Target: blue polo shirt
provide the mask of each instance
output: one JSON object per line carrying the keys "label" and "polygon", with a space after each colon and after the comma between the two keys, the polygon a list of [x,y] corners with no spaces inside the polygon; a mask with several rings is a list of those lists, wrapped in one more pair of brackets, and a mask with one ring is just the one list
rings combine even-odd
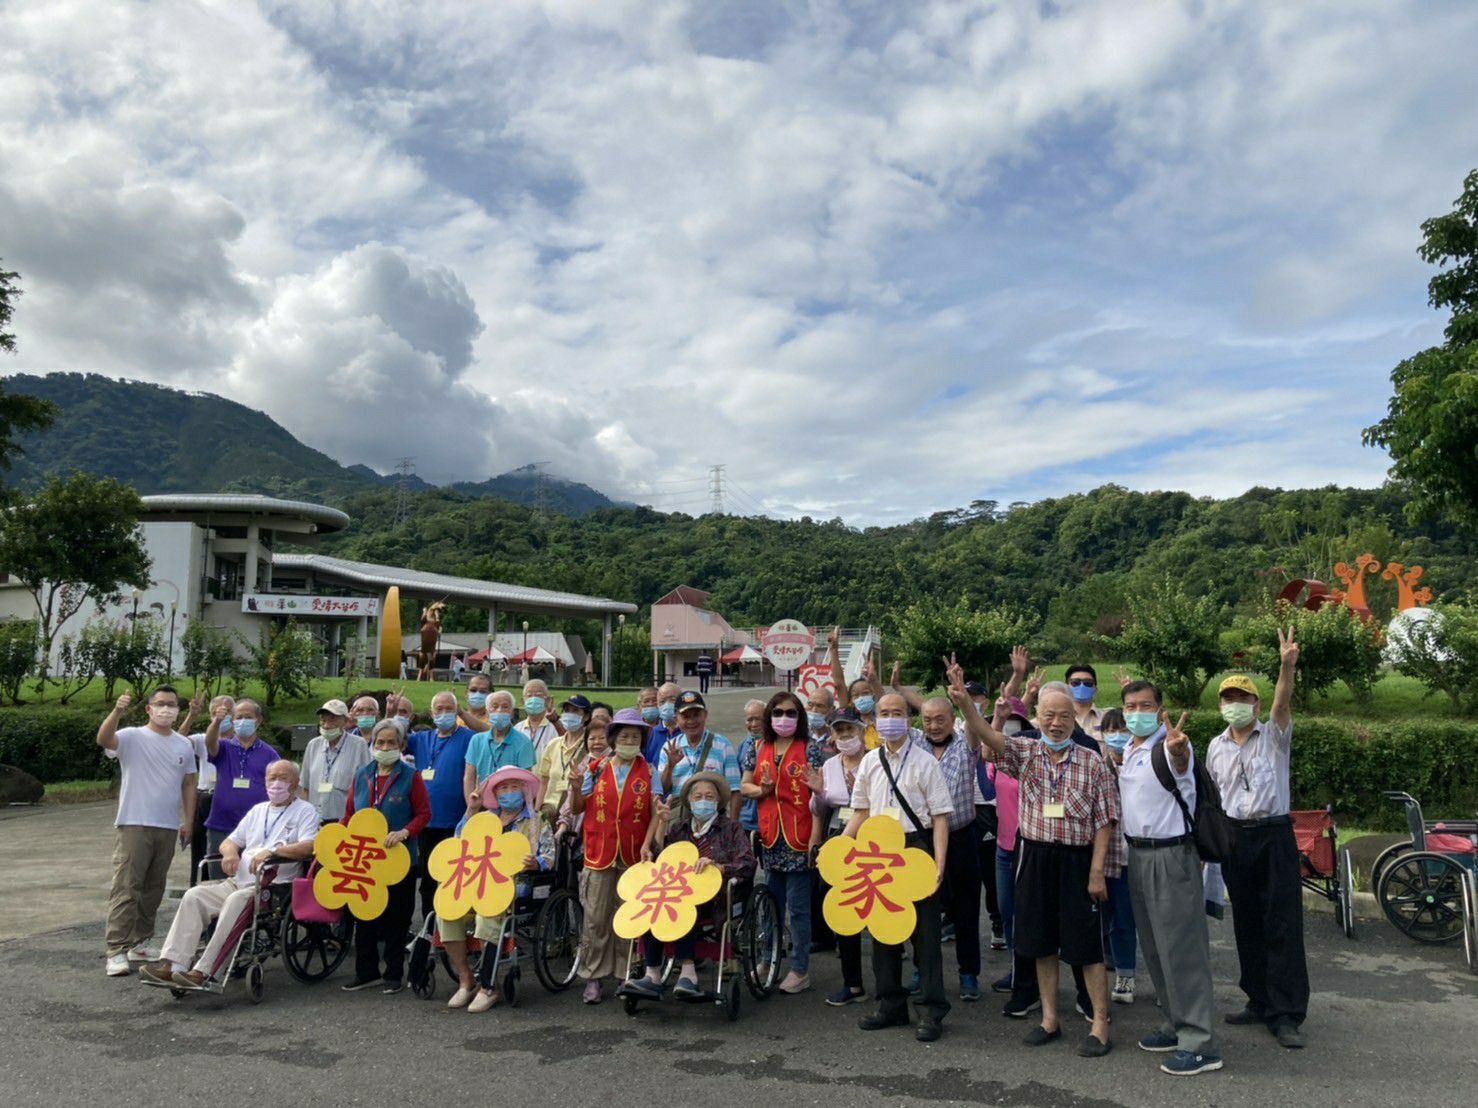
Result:
{"label": "blue polo shirt", "polygon": [[[744,798],[741,804],[739,817],[741,826],[746,830],[753,831],[758,830],[758,798]],[[756,741],[752,735],[746,735],[739,747],[738,757],[741,768],[753,760],[755,756]]]}
{"label": "blue polo shirt", "polygon": [[530,771],[534,768],[536,757],[534,744],[527,733],[512,728],[501,741],[494,742],[490,731],[481,732],[474,736],[465,754],[465,763],[473,767],[476,782],[481,782],[494,772],[510,766]]}
{"label": "blue polo shirt", "polygon": [[407,740],[407,752],[421,773],[429,798],[432,811],[429,828],[453,828],[466,811],[466,799],[463,792],[463,764],[474,733],[466,726],[459,726],[446,736],[440,735],[434,728],[410,733]]}
{"label": "blue polo shirt", "polygon": [[646,739],[643,744],[642,754],[644,759],[654,768],[658,765],[662,750],[668,742],[680,737],[682,733],[680,729],[675,728],[670,730],[663,724],[659,722],[650,728]]}

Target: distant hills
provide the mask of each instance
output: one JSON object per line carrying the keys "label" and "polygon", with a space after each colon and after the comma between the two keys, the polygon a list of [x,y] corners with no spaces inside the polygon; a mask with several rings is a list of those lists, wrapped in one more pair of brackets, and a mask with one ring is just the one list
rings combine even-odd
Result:
{"label": "distant hills", "polygon": [[[58,373],[43,375],[16,374],[2,378],[6,391],[46,398],[56,402],[61,412],[51,429],[18,438],[24,451],[4,479],[9,484],[32,488],[52,473],[77,469],[126,481],[143,494],[170,492],[243,492],[335,502],[375,487],[399,484],[400,474],[383,475],[362,464],[347,466],[304,444],[266,414],[221,396],[90,374]],[[600,508],[626,506],[589,486],[526,466],[479,482],[459,482],[447,488],[471,498],[489,496],[575,516]],[[436,487],[413,474],[403,479],[414,491],[425,491]]]}

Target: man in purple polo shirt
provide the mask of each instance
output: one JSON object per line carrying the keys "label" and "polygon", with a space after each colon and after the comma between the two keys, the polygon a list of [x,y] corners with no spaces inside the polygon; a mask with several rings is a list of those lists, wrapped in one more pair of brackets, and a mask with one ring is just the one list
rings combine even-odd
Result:
{"label": "man in purple polo shirt", "polygon": [[[205,734],[205,746],[210,763],[216,768],[216,787],[210,815],[206,822],[208,853],[217,854],[224,839],[234,831],[248,811],[257,804],[267,800],[265,781],[267,767],[280,758],[274,748],[258,738],[262,717],[261,707],[253,699],[243,699],[236,702],[233,711],[232,732],[223,738],[221,733],[226,715],[226,705],[219,705],[213,710],[211,723]],[[219,864],[211,864],[212,876],[218,880],[222,877]]]}

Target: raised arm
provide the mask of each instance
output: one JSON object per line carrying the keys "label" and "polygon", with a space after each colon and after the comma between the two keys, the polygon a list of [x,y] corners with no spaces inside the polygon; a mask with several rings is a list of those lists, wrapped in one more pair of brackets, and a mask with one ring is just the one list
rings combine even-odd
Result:
{"label": "raised arm", "polygon": [[828,635],[828,647],[830,658],[831,674],[835,691],[835,697],[838,709],[845,708],[852,703],[840,656],[839,643],[839,629],[833,626]]}
{"label": "raised arm", "polygon": [[220,728],[227,711],[225,704],[218,704],[213,711],[211,721],[205,733],[204,740],[209,758],[214,758],[219,754],[220,734]]}
{"label": "raised arm", "polygon": [[1165,738],[1166,752],[1176,775],[1183,777],[1190,767],[1190,746],[1188,738],[1183,729],[1188,713],[1183,711],[1179,721],[1172,726],[1167,713],[1162,713],[1162,721],[1167,729]]}
{"label": "raised arm", "polygon": [[131,702],[131,696],[125,693],[118,697],[113,708],[101,724],[96,735],[96,743],[100,748],[116,751],[118,747],[117,736],[117,728],[120,717],[127,709]]}
{"label": "raised arm", "polygon": [[996,758],[1006,751],[1006,737],[981,716],[965,687],[963,671],[957,664],[948,671],[947,693],[951,701],[962,714],[966,725],[966,733],[973,746],[982,745]]}
{"label": "raised arm", "polygon": [[1291,702],[1295,681],[1295,671],[1301,650],[1294,640],[1294,627],[1290,625],[1286,637],[1280,627],[1278,631],[1280,658],[1280,667],[1274,693],[1270,716],[1273,722],[1281,729],[1287,729],[1291,724]]}
{"label": "raised arm", "polygon": [[903,687],[900,682],[901,663],[895,661],[891,672],[890,683],[891,691],[899,695],[904,699],[910,713],[916,715],[922,711],[923,699],[917,692]]}
{"label": "raised arm", "polygon": [[202,693],[197,691],[189,702],[187,711],[183,720],[176,729],[180,734],[188,736],[194,721],[203,705]]}
{"label": "raised arm", "polygon": [[1001,690],[1001,696],[1020,698],[1030,666],[1030,653],[1026,645],[1018,644],[1011,649],[1011,676]]}

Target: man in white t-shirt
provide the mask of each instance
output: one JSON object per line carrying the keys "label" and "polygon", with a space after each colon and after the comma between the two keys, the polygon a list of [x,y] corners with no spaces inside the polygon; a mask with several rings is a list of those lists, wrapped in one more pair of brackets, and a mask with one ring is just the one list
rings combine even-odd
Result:
{"label": "man in white t-shirt", "polygon": [[186,845],[192,836],[196,798],[196,753],[190,741],[172,729],[179,712],[178,696],[173,688],[163,684],[151,693],[147,704],[148,726],[118,729],[119,720],[131,703],[130,694],[121,695],[97,732],[96,741],[108,757],[117,759],[123,772],[115,828],[114,871],[107,921],[107,975],[128,976],[131,961],[147,961],[152,957],[143,946],[153,935],[157,910],[164,893],[169,867],[177,845]]}
{"label": "man in white t-shirt", "polygon": [[[203,989],[215,971],[241,913],[250,911],[258,871],[274,857],[281,860],[272,884],[283,886],[298,876],[311,853],[320,822],[315,806],[298,796],[299,772],[290,760],[277,760],[267,767],[264,780],[269,799],[253,806],[221,844],[223,879],[200,884],[185,893],[167,936],[160,959],[140,968],[140,979],[147,984],[177,988]],[[218,919],[213,936],[197,960],[195,954],[201,935],[212,919]]]}

